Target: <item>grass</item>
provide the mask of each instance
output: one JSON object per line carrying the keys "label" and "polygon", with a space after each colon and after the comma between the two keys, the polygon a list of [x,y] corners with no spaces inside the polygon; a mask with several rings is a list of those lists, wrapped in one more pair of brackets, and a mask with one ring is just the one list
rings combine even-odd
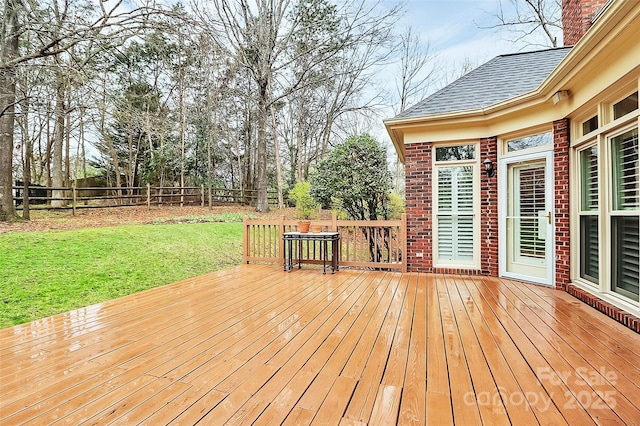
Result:
{"label": "grass", "polygon": [[[225,213],[205,215],[183,216],[172,218],[159,218],[154,220],[154,224],[175,223],[193,223],[216,222],[243,222],[244,213],[229,213]],[[254,218],[252,215],[249,215],[250,220]]]}
{"label": "grass", "polygon": [[133,225],[103,228],[92,228],[60,232],[14,233],[0,235],[0,308],[0,328],[16,325],[119,297],[238,264],[242,258],[242,224],[236,222],[208,222],[201,223]]}

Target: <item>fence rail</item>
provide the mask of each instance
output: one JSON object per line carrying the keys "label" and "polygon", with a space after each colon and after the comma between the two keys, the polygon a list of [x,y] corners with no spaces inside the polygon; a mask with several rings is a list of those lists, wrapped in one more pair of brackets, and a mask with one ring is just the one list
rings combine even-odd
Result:
{"label": "fence rail", "polygon": [[[222,188],[209,188],[205,186],[193,187],[155,187],[149,186],[125,187],[46,187],[31,185],[26,192],[24,186],[13,186],[14,195],[13,199],[16,206],[25,205],[28,198],[30,208],[61,209],[71,209],[98,208],[133,206],[192,205],[206,206],[210,203],[229,203],[249,205],[255,205],[257,198],[257,190],[246,190]],[[268,191],[268,203],[277,205],[277,191]]]}
{"label": "fence rail", "polygon": [[[313,225],[320,225],[323,231],[339,232],[340,236],[338,257],[340,266],[362,268],[387,269],[406,272],[406,217],[404,214],[400,220],[376,221],[366,221],[338,220],[335,216],[330,220],[311,221]],[[258,262],[277,262],[284,265],[284,242],[282,238],[282,233],[297,231],[297,220],[285,220],[283,216],[278,220],[250,220],[245,216],[244,223],[244,240],[243,263]],[[303,241],[301,263],[320,263],[320,249],[313,242]]]}

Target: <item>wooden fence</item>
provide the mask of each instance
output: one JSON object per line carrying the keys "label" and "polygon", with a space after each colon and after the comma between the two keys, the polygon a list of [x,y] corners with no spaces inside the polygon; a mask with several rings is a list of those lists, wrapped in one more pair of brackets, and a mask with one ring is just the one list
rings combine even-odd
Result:
{"label": "wooden fence", "polygon": [[[140,187],[55,187],[29,186],[28,197],[30,208],[63,209],[72,209],[75,213],[75,209],[90,208],[101,208],[131,206],[194,205],[206,206],[210,203],[234,203],[248,205],[255,205],[257,198],[257,190],[247,190],[220,188],[209,188],[205,186],[195,187],[153,187],[148,185]],[[13,198],[16,206],[25,205],[25,186],[13,186],[14,194]],[[268,191],[268,199],[270,204],[277,204],[277,191]],[[52,201],[59,201],[59,206],[52,206]]]}
{"label": "wooden fence", "polygon": [[[374,221],[337,220],[335,216],[330,220],[311,221],[315,225],[322,225],[322,231],[339,232],[340,236],[338,256],[340,267],[349,267],[396,270],[406,273],[406,214],[400,220]],[[283,216],[278,220],[250,220],[245,216],[244,223],[244,239],[243,262],[267,262],[284,264],[284,242],[282,238],[282,233],[297,231],[297,220],[285,220]],[[314,264],[321,263],[319,246],[310,241],[304,241],[301,262]]]}

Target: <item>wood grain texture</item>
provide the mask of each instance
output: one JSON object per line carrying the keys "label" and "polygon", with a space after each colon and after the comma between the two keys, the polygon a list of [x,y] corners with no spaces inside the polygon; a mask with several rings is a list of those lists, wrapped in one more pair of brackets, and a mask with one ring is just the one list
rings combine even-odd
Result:
{"label": "wood grain texture", "polygon": [[244,265],[0,331],[0,424],[144,424],[148,425],[239,424],[419,425],[434,424],[635,424],[640,418],[640,366],[637,361],[640,336],[561,291],[493,277],[344,270],[330,276],[310,267],[285,274],[278,265]]}

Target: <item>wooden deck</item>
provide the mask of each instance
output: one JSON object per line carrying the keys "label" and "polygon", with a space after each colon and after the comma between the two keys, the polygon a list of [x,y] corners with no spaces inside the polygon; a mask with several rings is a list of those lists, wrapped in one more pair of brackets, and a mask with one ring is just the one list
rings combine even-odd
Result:
{"label": "wooden deck", "polygon": [[333,276],[308,267],[286,274],[275,266],[245,265],[0,331],[0,424],[205,424],[325,424],[334,425],[433,424],[437,425],[564,424],[640,424],[640,336],[561,291],[493,278],[343,270]]}

